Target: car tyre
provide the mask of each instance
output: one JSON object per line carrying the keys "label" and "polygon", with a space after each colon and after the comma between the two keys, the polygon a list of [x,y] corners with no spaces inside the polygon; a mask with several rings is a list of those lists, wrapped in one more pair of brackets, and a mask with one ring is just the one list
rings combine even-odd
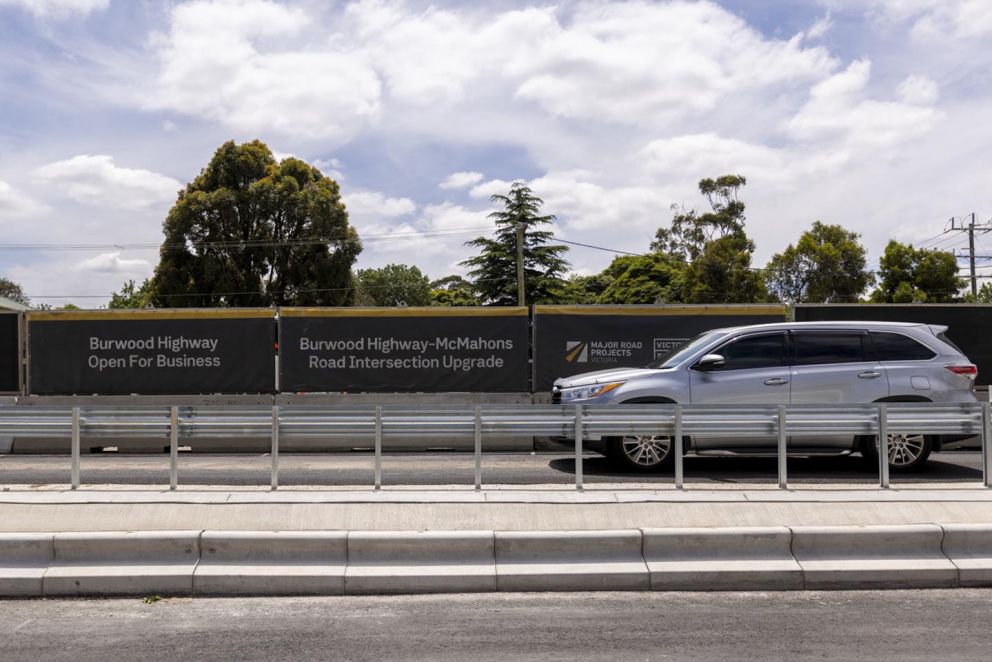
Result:
{"label": "car tyre", "polygon": [[623,437],[612,437],[607,440],[607,450],[609,456],[617,466],[628,471],[643,473],[659,472],[673,465],[674,459],[674,438],[669,435],[632,435]]}
{"label": "car tyre", "polygon": [[[934,446],[933,440],[930,436],[919,434],[888,434],[890,472],[897,473],[910,473],[922,470],[926,464]],[[879,462],[878,453],[878,436],[867,436],[860,439],[860,451],[868,470],[877,470]]]}

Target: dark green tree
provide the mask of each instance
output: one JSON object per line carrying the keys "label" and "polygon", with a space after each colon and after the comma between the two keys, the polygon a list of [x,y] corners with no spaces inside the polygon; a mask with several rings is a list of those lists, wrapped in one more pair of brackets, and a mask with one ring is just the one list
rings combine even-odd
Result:
{"label": "dark green tree", "polygon": [[605,271],[601,273],[586,276],[574,274],[569,277],[556,296],[556,303],[561,304],[585,305],[600,303],[600,297],[612,282],[612,277]]}
{"label": "dark green tree", "polygon": [[880,261],[878,288],[871,293],[871,301],[881,303],[948,303],[963,301],[961,291],[966,282],[958,276],[957,259],[948,251],[921,249],[892,240],[887,245]]}
{"label": "dark green tree", "polygon": [[356,292],[356,305],[369,306],[431,306],[431,292],[429,279],[417,267],[401,264],[389,264],[381,268],[371,268],[358,270],[355,276]]}
{"label": "dark green tree", "polygon": [[711,211],[702,213],[672,206],[677,212],[673,218],[670,228],[659,228],[650,250],[657,252],[664,252],[690,262],[701,254],[708,243],[723,237],[745,234],[745,204],[739,200],[739,189],[746,185],[746,178],[739,175],[725,175],[714,179],[706,178],[699,182],[698,187],[709,203]]}
{"label": "dark green tree", "polygon": [[680,300],[685,303],[700,304],[731,303],[755,303],[768,301],[769,297],[760,273],[751,267],[751,260],[754,248],[753,242],[741,233],[722,237],[706,243],[701,254],[688,264],[684,272]]}
{"label": "dark green tree", "polygon": [[108,304],[108,308],[113,309],[125,309],[146,308],[151,302],[152,295],[151,286],[151,282],[148,278],[138,287],[133,279],[128,281],[122,286],[121,291],[112,293],[111,298]]}
{"label": "dark green tree", "polygon": [[30,306],[30,300],[24,292],[22,286],[7,278],[0,277],[0,296],[4,297],[26,306]]}
{"label": "dark green tree", "polygon": [[540,229],[553,223],[555,216],[542,214],[543,201],[534,195],[531,189],[521,182],[514,182],[507,195],[492,195],[491,202],[502,204],[503,208],[488,215],[496,222],[495,238],[479,237],[465,244],[480,249],[480,254],[463,262],[482,303],[488,305],[516,305],[518,301],[517,293],[516,248],[517,227],[522,225],[524,233],[524,286],[526,304],[553,303],[564,284],[563,276],[570,266],[563,256],[568,250],[567,246],[553,244],[554,235],[551,230]]}
{"label": "dark green tree", "polygon": [[638,256],[622,256],[615,258],[602,275],[610,283],[599,296],[596,303],[607,304],[641,304],[668,303],[679,300],[685,266],[681,261],[665,253],[653,253],[648,255]]}
{"label": "dark green tree", "polygon": [[479,304],[472,284],[461,276],[457,275],[449,275],[430,283],[431,306],[475,306]]}
{"label": "dark green tree", "polygon": [[201,174],[182,191],[164,223],[165,239],[152,285],[154,305],[188,307],[296,305],[347,305],[354,299],[351,268],[362,247],[356,232],[350,225],[337,183],[300,159],[288,158],[277,164],[269,148],[258,140],[238,145],[230,141],[221,146]]}
{"label": "dark green tree", "polygon": [[787,303],[848,303],[857,302],[866,289],[875,282],[874,275],[867,268],[866,252],[859,240],[861,236],[838,225],[829,225],[816,220],[810,230],[803,233],[795,245],[790,244],[783,252],[773,256],[766,267],[765,276],[767,288],[772,297]]}

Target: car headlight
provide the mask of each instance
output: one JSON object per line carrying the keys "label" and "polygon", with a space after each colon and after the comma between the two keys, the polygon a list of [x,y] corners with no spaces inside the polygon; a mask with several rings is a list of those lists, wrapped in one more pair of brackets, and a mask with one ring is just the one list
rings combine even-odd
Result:
{"label": "car headlight", "polygon": [[563,403],[572,401],[589,399],[601,396],[621,386],[626,382],[616,382],[562,389],[561,394]]}

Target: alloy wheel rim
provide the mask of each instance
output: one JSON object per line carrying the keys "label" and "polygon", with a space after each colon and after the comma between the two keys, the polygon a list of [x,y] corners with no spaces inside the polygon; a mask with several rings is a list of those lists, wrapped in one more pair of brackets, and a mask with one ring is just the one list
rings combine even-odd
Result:
{"label": "alloy wheel rim", "polygon": [[[921,434],[887,434],[888,442],[888,455],[890,465],[899,466],[903,466],[910,465],[922,456],[925,445],[925,436]],[[876,439],[876,451],[879,446]]]}
{"label": "alloy wheel rim", "polygon": [[623,452],[634,463],[641,466],[653,466],[665,461],[672,449],[672,440],[671,436],[652,435],[650,436],[635,436],[623,438]]}

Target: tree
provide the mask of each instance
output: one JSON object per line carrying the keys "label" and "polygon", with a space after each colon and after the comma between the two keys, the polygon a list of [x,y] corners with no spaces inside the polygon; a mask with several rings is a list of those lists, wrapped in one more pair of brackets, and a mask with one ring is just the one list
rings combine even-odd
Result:
{"label": "tree", "polygon": [[987,282],[982,284],[978,291],[975,303],[988,304],[992,303],[992,283]]}
{"label": "tree", "polygon": [[712,211],[700,214],[693,210],[682,210],[673,217],[671,228],[659,228],[650,250],[657,252],[665,252],[689,262],[700,255],[708,243],[723,237],[744,234],[745,206],[739,199],[739,191],[746,183],[746,178],[739,175],[726,175],[713,179],[702,179],[698,185],[699,191],[706,197]]}
{"label": "tree", "polygon": [[561,304],[586,305],[600,303],[600,297],[612,282],[612,278],[604,269],[603,273],[585,276],[576,274],[571,275],[565,282],[563,286],[558,292],[556,298],[556,303]]}
{"label": "tree", "polygon": [[400,264],[389,264],[384,267],[359,270],[355,275],[356,291],[356,304],[367,306],[427,306],[431,304],[431,293],[429,279],[417,267]]}
{"label": "tree", "polygon": [[131,309],[148,307],[151,303],[152,293],[150,279],[146,279],[139,288],[133,280],[129,280],[122,286],[121,291],[112,293],[111,298],[108,304],[108,308],[113,309]]}
{"label": "tree", "polygon": [[480,254],[463,262],[483,304],[498,305],[517,305],[516,246],[518,225],[523,227],[524,279],[525,303],[530,304],[554,302],[556,294],[564,285],[563,276],[570,265],[563,257],[569,247],[550,243],[554,239],[553,231],[536,229],[548,225],[556,219],[553,215],[541,215],[543,200],[535,196],[530,188],[520,182],[514,182],[507,195],[492,195],[490,200],[504,207],[488,216],[496,221],[495,239],[479,237],[465,244],[480,249]]}
{"label": "tree", "polygon": [[684,264],[666,253],[654,253],[641,256],[622,256],[615,258],[602,275],[610,283],[599,296],[596,303],[609,304],[642,304],[665,303],[677,301],[682,287],[682,279]]}
{"label": "tree", "polygon": [[24,292],[22,287],[17,283],[6,278],[0,277],[0,296],[4,297],[26,306],[30,306],[30,300]]}
{"label": "tree", "polygon": [[766,286],[772,296],[787,303],[848,303],[857,302],[862,293],[875,281],[874,275],[867,268],[866,252],[859,240],[861,236],[838,225],[828,225],[816,220],[810,230],[803,233],[795,245],[790,244],[783,252],[773,256],[766,267]]}
{"label": "tree", "polygon": [[741,233],[724,237],[708,242],[699,256],[686,266],[680,296],[681,302],[695,304],[734,303],[752,303],[768,301],[769,297],[760,273],[751,268],[751,259],[754,248],[753,242]]}
{"label": "tree", "polygon": [[957,260],[951,252],[931,249],[920,249],[892,240],[887,245],[880,261],[879,276],[879,285],[871,295],[871,301],[881,303],[945,303],[962,301],[960,291],[966,283],[958,276]]}
{"label": "tree", "polygon": [[472,284],[461,276],[457,275],[449,275],[430,283],[431,306],[475,306],[479,304]]}
{"label": "tree", "polygon": [[164,224],[165,239],[152,285],[152,299],[156,306],[199,306],[346,305],[354,299],[351,268],[362,247],[356,232],[350,225],[337,183],[300,159],[287,158],[277,164],[269,148],[258,140],[242,144],[227,142],[218,149],[208,165],[179,195]]}

